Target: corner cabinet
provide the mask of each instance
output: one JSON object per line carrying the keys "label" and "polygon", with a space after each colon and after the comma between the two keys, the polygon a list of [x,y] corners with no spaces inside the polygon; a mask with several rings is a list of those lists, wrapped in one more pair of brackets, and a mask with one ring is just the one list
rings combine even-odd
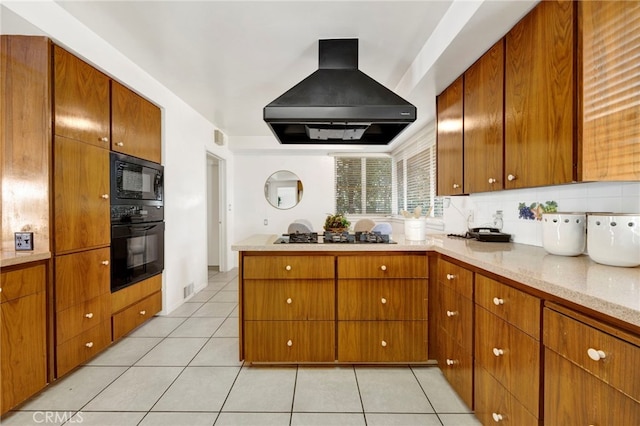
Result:
{"label": "corner cabinet", "polygon": [[257,363],[365,363],[427,362],[427,254],[396,253],[378,254],[317,252],[309,253],[290,253],[240,252],[240,359]]}
{"label": "corner cabinet", "polygon": [[463,76],[460,76],[436,98],[437,122],[437,192],[439,196],[450,195],[461,195],[464,189],[463,184]]}

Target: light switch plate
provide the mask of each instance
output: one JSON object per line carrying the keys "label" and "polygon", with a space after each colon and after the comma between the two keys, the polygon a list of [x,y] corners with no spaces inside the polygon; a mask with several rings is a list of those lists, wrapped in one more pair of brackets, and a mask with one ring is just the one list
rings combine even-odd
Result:
{"label": "light switch plate", "polygon": [[15,251],[26,251],[34,249],[33,238],[33,232],[15,232]]}

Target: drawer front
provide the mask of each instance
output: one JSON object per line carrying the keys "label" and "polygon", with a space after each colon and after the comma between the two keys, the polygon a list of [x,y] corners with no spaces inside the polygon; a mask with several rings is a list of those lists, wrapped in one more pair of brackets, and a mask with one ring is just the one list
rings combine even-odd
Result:
{"label": "drawer front", "polygon": [[335,277],[334,256],[243,256],[243,279],[298,279],[302,278],[315,279],[331,279]]}
{"label": "drawer front", "polygon": [[158,274],[147,279],[126,287],[111,294],[111,305],[112,313],[116,313],[145,298],[162,290],[162,274]]}
{"label": "drawer front", "polygon": [[111,343],[111,325],[109,321],[105,321],[60,345],[57,346],[57,352],[56,356],[57,362],[57,377],[60,377],[100,352]]}
{"label": "drawer front", "polygon": [[439,339],[440,349],[440,358],[438,358],[438,365],[450,384],[457,393],[471,410],[473,407],[473,358],[470,352],[461,347],[451,338],[445,335],[443,338]]}
{"label": "drawer front", "polygon": [[[640,348],[548,308],[544,308],[545,333],[543,337],[545,346],[553,350],[577,364],[605,382],[640,401],[640,370],[630,366],[640,366]],[[591,358],[590,353],[595,359]]]}
{"label": "drawer front", "polygon": [[46,273],[46,268],[44,264],[34,266],[21,268],[22,269],[11,270],[7,272],[3,271],[0,275],[0,301],[2,303],[22,297],[45,291]]}
{"label": "drawer front", "polygon": [[244,346],[245,362],[283,362],[287,363],[308,362],[335,362],[335,321],[245,321],[244,326]]}
{"label": "drawer front", "polygon": [[338,361],[343,362],[420,362],[427,361],[427,321],[338,321]]}
{"label": "drawer front", "polygon": [[545,352],[545,367],[544,418],[546,424],[555,425],[565,424],[586,425],[640,425],[640,404],[561,356],[547,348]]}
{"label": "drawer front", "polygon": [[427,256],[424,254],[400,254],[398,255],[338,256],[338,278],[428,278]]}
{"label": "drawer front", "polygon": [[[483,368],[476,364],[475,373],[475,382],[474,386],[475,392],[475,404],[474,411],[476,416],[483,425],[496,424],[518,426],[539,426],[537,416],[530,412],[521,404],[497,381]],[[564,420],[556,423],[550,422],[549,425],[562,425],[567,424]]]}
{"label": "drawer front", "polygon": [[451,290],[450,288],[443,286],[440,288],[442,301],[439,306],[433,308],[440,310],[437,314],[440,318],[440,323],[441,329],[449,335],[456,343],[464,348],[470,353],[474,350],[472,349],[473,335],[473,326],[474,322],[473,313],[473,302],[460,294]]}
{"label": "drawer front", "polygon": [[55,271],[56,311],[60,311],[106,293],[110,293],[110,248],[104,248],[55,257]]}
{"label": "drawer front", "polygon": [[370,279],[339,279],[338,284],[338,320],[427,320],[427,309],[428,281],[424,279],[388,279],[384,280]]}
{"label": "drawer front", "polygon": [[521,291],[479,274],[476,274],[475,281],[475,291],[476,303],[498,316],[504,319],[538,340],[540,340],[541,301],[536,297],[527,294]]}
{"label": "drawer front", "polygon": [[162,292],[157,292],[124,310],[117,313],[112,316],[113,328],[113,337],[114,341],[120,338],[151,318],[162,309]]}
{"label": "drawer front", "polygon": [[437,271],[438,281],[442,284],[461,294],[470,299],[473,299],[473,287],[474,273],[462,267],[442,259],[438,259]]}
{"label": "drawer front", "polygon": [[539,413],[540,366],[541,348],[540,343],[518,329],[479,306],[476,310],[476,335],[475,356],[476,362],[488,371],[532,413]]}
{"label": "drawer front", "polygon": [[244,280],[243,315],[244,320],[335,320],[335,285],[333,280],[252,280]]}
{"label": "drawer front", "polygon": [[57,342],[58,345],[81,333],[94,327],[104,321],[109,321],[111,316],[110,298],[110,294],[104,294],[57,313],[56,318]]}

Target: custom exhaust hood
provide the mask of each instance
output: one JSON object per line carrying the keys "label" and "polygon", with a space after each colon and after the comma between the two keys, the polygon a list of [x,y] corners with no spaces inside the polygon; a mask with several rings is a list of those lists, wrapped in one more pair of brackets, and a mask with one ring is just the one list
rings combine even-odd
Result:
{"label": "custom exhaust hood", "polygon": [[342,144],[385,145],[389,143],[410,124],[416,120],[416,107],[359,70],[358,65],[358,39],[332,39],[319,41],[319,69],[269,104],[264,109],[264,119],[280,142],[284,144]]}

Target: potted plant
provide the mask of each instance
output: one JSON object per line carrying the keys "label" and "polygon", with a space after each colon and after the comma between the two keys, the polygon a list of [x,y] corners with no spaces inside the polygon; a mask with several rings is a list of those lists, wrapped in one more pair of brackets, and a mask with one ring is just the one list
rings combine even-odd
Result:
{"label": "potted plant", "polygon": [[328,215],[325,221],[324,226],[324,230],[329,232],[340,233],[347,231],[350,225],[350,221],[343,214],[339,213],[332,215]]}

